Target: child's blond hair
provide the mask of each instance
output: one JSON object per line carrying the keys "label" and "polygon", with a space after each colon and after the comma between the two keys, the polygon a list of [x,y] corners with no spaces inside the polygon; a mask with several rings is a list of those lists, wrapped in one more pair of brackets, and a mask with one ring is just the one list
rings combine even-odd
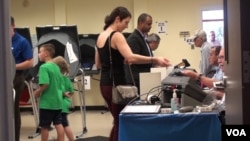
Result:
{"label": "child's blond hair", "polygon": [[61,56],[58,56],[54,58],[53,59],[52,61],[59,66],[60,69],[62,74],[69,74],[69,66],[65,59]]}

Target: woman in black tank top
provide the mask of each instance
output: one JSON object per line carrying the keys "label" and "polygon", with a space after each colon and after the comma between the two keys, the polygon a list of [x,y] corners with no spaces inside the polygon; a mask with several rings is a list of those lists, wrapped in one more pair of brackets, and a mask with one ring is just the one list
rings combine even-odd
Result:
{"label": "woman in black tank top", "polygon": [[[131,13],[124,7],[116,7],[105,19],[104,31],[99,34],[96,44],[97,49],[95,61],[97,68],[101,69],[101,74],[100,87],[101,93],[114,119],[113,126],[110,135],[109,141],[118,141],[119,115],[120,111],[124,108],[125,105],[114,104],[112,101],[112,95],[113,77],[115,85],[124,84],[126,83],[125,78],[125,74],[123,66],[124,66],[124,63],[133,64],[133,63],[140,64],[154,63],[160,66],[168,66],[170,65],[169,61],[165,58],[161,57],[152,57],[144,56],[133,54],[125,39],[125,38],[121,32],[126,28],[127,28],[131,18]],[[111,69],[110,55],[111,51],[112,63],[112,67]],[[110,47],[110,52],[109,50]],[[112,69],[112,74],[111,72]]]}

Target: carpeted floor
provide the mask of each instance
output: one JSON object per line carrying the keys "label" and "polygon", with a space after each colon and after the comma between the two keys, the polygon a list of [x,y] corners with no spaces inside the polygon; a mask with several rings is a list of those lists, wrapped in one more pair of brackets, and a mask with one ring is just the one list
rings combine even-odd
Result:
{"label": "carpeted floor", "polygon": [[95,137],[81,138],[74,141],[108,141],[108,137],[98,136],[93,136]]}

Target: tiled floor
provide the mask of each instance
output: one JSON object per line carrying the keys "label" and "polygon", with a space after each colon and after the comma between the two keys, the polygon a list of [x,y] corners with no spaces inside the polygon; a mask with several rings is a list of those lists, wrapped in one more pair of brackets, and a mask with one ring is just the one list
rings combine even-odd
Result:
{"label": "tiled floor", "polygon": [[[109,111],[103,114],[101,113],[105,111],[98,111],[90,110],[92,111],[87,111],[86,116],[86,124],[82,121],[81,112],[79,111],[72,112],[68,117],[70,123],[70,127],[71,127],[74,134],[74,136],[80,135],[83,131],[83,128],[86,127],[87,131],[87,132],[83,134],[82,138],[96,136],[104,136],[108,137],[111,129],[113,120],[111,115]],[[40,141],[40,135],[32,139],[29,139],[28,136],[30,136],[34,134],[36,130],[35,121],[33,115],[29,112],[26,111],[21,113],[22,124],[21,129],[21,134],[20,141]],[[49,139],[57,138],[56,137],[56,130],[54,129],[50,131],[49,135]]]}

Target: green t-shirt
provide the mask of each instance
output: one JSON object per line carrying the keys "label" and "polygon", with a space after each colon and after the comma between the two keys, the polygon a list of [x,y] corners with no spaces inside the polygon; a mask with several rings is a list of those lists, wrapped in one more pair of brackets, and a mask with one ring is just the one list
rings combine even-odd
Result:
{"label": "green t-shirt", "polygon": [[[71,92],[69,93],[74,94],[73,85],[70,79],[68,78],[70,77],[64,76],[63,77],[63,81],[64,83],[63,88],[63,92]],[[69,109],[71,104],[71,102],[70,98],[66,97],[63,97],[63,101],[62,112],[65,113],[69,113]]]}
{"label": "green t-shirt", "polygon": [[59,67],[55,63],[49,62],[46,63],[40,66],[39,71],[39,84],[48,84],[48,87],[42,92],[39,103],[39,107],[40,109],[44,109],[57,110],[62,109],[62,103],[63,99],[62,94],[62,89],[63,76],[60,71]]}

